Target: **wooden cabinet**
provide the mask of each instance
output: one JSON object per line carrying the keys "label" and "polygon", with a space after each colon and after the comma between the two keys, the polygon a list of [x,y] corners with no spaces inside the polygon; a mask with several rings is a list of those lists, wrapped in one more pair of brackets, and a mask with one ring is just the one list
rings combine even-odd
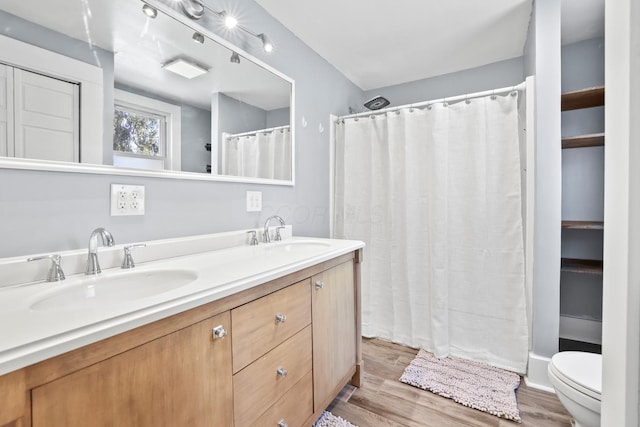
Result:
{"label": "wooden cabinet", "polygon": [[[273,419],[277,418],[275,425],[282,419],[289,426],[301,425],[301,421],[293,423],[297,419],[305,420],[313,414],[312,404],[295,405],[299,396],[311,396],[313,388],[311,382],[302,382],[303,377],[310,376],[312,369],[311,304],[310,278],[297,283],[232,310],[232,327],[234,331],[233,349],[234,383],[234,413],[236,426],[261,425],[269,425]],[[293,389],[298,391],[294,394],[288,394]]]}
{"label": "wooden cabinet", "polygon": [[349,261],[312,277],[313,368],[314,372],[314,407],[316,411],[327,406],[335,395],[355,372],[356,358],[356,321],[354,275],[354,262]]}
{"label": "wooden cabinet", "polygon": [[234,331],[233,352],[233,369],[235,373],[289,338],[311,323],[311,298],[310,279],[300,282],[232,310],[232,326]]}
{"label": "wooden cabinet", "polygon": [[155,340],[47,384],[34,388],[32,392],[32,423],[34,427],[57,426],[74,427],[87,426],[89,419],[92,426],[177,426],[181,425],[224,426],[231,425],[232,411],[231,341],[230,336],[223,339],[214,339],[212,332],[213,328],[220,325],[229,329],[230,317],[227,312]]}
{"label": "wooden cabinet", "polygon": [[[234,376],[233,382],[234,390],[234,413],[236,426],[247,426],[252,424],[307,374],[311,372],[312,367],[311,336],[311,328],[307,327],[297,334],[254,362]],[[290,414],[282,413],[280,418],[285,418]],[[306,416],[312,416],[311,410]]]}
{"label": "wooden cabinet", "polygon": [[[0,377],[0,427],[93,426],[194,426],[235,427],[279,425],[294,427],[311,425],[348,381],[359,384],[360,347],[359,310],[359,252],[353,252],[306,268],[274,280],[35,364]],[[224,328],[227,336],[215,338],[218,327]]]}

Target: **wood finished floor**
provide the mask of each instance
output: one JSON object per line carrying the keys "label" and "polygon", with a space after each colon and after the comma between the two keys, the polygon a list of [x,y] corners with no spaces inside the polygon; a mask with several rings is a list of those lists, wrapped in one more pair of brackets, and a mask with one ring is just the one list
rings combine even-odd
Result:
{"label": "wood finished floor", "polygon": [[361,427],[384,427],[388,426],[433,427],[463,426],[478,427],[512,427],[521,426],[568,427],[572,425],[570,417],[556,397],[552,394],[528,388],[522,381],[517,393],[517,397],[522,419],[522,424],[509,421],[472,409],[465,407],[450,400],[405,384],[398,381],[405,368],[417,354],[417,350],[376,339],[363,339],[364,386],[359,389],[347,385],[327,410]]}

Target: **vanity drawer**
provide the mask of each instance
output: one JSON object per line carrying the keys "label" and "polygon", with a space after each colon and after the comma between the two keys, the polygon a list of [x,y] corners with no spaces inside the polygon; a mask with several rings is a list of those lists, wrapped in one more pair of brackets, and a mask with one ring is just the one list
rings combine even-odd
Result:
{"label": "vanity drawer", "polygon": [[[307,374],[312,370],[311,335],[311,326],[307,327],[256,361],[233,376],[235,426],[249,426],[271,406],[275,403]],[[283,369],[287,372],[283,376],[277,372]]]}
{"label": "vanity drawer", "polygon": [[256,420],[250,427],[278,427],[279,421],[284,421],[288,427],[296,427],[300,426],[310,417],[313,412],[313,393],[312,372],[310,371],[293,387],[287,393]]}
{"label": "vanity drawer", "polygon": [[310,279],[307,279],[232,310],[232,328],[234,336],[232,345],[233,353],[233,372],[236,373],[252,362],[289,338],[311,323],[311,292]]}

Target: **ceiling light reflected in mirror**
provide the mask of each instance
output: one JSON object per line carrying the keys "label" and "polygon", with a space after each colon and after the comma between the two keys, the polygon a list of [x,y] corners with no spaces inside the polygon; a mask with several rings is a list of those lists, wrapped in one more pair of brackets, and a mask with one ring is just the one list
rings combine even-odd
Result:
{"label": "ceiling light reflected in mirror", "polygon": [[143,13],[149,17],[153,19],[155,19],[156,18],[158,13],[156,9],[147,4],[144,4],[142,8]]}
{"label": "ceiling light reflected in mirror", "polygon": [[203,35],[202,34],[198,32],[194,32],[193,37],[192,35],[192,40],[197,43],[202,44],[203,44],[205,40]]}
{"label": "ceiling light reflected in mirror", "polygon": [[178,58],[165,64],[161,67],[163,68],[188,79],[192,79],[201,75],[206,74],[208,70],[188,60],[182,58]]}

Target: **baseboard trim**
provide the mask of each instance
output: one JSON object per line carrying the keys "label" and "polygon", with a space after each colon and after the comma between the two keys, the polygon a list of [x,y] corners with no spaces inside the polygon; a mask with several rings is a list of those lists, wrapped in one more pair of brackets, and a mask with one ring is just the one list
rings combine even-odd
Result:
{"label": "baseboard trim", "polygon": [[556,394],[548,377],[548,365],[550,362],[550,358],[543,357],[530,352],[529,354],[528,369],[527,374],[524,378],[525,382],[528,387],[548,392]]}

